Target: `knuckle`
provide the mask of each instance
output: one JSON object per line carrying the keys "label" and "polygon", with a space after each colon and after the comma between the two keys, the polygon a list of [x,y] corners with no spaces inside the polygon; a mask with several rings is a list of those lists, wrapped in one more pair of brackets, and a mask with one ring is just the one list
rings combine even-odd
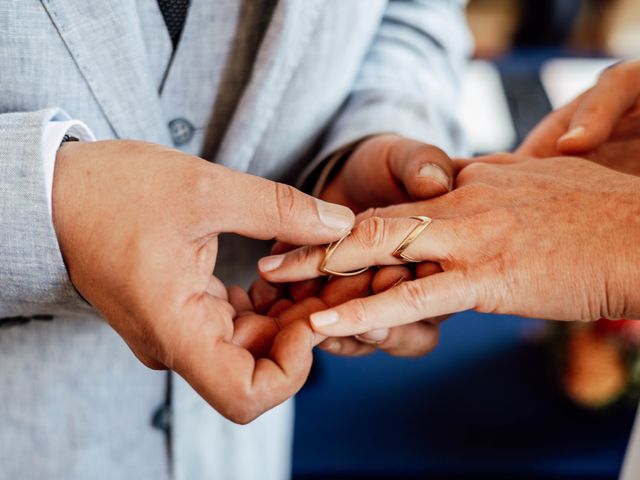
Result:
{"label": "knuckle", "polygon": [[235,408],[225,414],[228,419],[233,422],[240,425],[246,425],[248,424],[260,415],[254,411],[250,408],[241,408]]}
{"label": "knuckle", "polygon": [[409,312],[422,312],[427,301],[427,293],[420,281],[413,281],[411,282],[404,282],[397,287],[400,291],[399,293],[405,308]]}
{"label": "knuckle", "polygon": [[476,301],[474,302],[476,310],[483,313],[492,313],[490,314],[500,313],[500,306],[504,304],[504,299],[509,297],[506,286],[499,280],[495,278],[492,278],[485,281],[482,285],[477,288]]}
{"label": "knuckle", "polygon": [[236,424],[245,425],[257,418],[260,414],[254,397],[248,389],[240,389],[234,397],[233,403],[220,409],[222,414],[227,418]]}
{"label": "knuckle", "polygon": [[475,202],[479,199],[485,200],[496,198],[500,193],[500,189],[492,185],[482,182],[476,182],[467,184],[452,191],[450,194],[455,201],[462,205]]}
{"label": "knuckle", "polygon": [[[477,181],[482,178],[484,178],[494,170],[494,166],[485,162],[476,161],[464,167],[457,175],[456,180],[458,186]],[[496,155],[493,157],[498,157],[501,155]]]}
{"label": "knuckle", "polygon": [[320,267],[319,261],[322,257],[321,252],[323,251],[322,247],[314,247],[306,246],[297,250],[295,254],[295,263],[298,265],[314,265]]}
{"label": "knuckle", "polygon": [[274,182],[275,210],[275,218],[272,219],[281,227],[284,227],[290,224],[295,216],[296,212],[296,192],[294,188],[288,185],[278,182]]}
{"label": "knuckle", "polygon": [[366,219],[359,224],[357,228],[355,237],[362,247],[366,249],[371,249],[376,248],[384,244],[385,233],[386,229],[386,220],[381,217],[373,217]]}
{"label": "knuckle", "polygon": [[376,215],[375,213],[377,209],[373,207],[371,207],[358,214],[358,220],[363,221]]}
{"label": "knuckle", "polygon": [[358,225],[364,221],[371,218],[376,217],[382,217],[389,216],[384,214],[384,208],[376,207],[371,207],[366,210],[358,214],[357,220],[359,221]]}
{"label": "knuckle", "polygon": [[579,112],[577,112],[576,118],[580,118],[582,122],[587,122],[592,118],[600,118],[603,113],[606,113],[607,107],[601,104],[602,103],[598,101],[592,102],[594,101],[583,104]]}
{"label": "knuckle", "polygon": [[213,186],[218,184],[217,181],[212,181],[210,175],[203,174],[207,170],[208,164],[197,169],[193,169],[183,173],[189,177],[185,179],[186,185],[185,190],[199,199],[210,198],[213,192]]}
{"label": "knuckle", "polygon": [[354,299],[351,303],[354,322],[359,330],[363,332],[370,330],[368,327],[369,321],[367,309],[363,300],[361,299]]}

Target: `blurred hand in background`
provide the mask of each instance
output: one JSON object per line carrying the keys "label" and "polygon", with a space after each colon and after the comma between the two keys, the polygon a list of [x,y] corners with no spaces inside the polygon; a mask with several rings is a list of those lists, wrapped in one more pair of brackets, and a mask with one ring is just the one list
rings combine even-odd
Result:
{"label": "blurred hand in background", "polygon": [[640,61],[628,61],[617,64],[603,72],[596,85],[582,94],[566,106],[551,113],[534,129],[517,150],[519,154],[543,158],[560,155],[578,155],[619,171],[640,176]]}

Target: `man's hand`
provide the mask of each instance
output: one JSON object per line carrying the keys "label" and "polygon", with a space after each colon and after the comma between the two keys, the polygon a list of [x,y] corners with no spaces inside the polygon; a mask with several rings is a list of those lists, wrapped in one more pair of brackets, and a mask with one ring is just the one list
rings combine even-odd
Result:
{"label": "man's hand", "polygon": [[344,205],[357,213],[372,207],[382,207],[418,199],[429,199],[443,194],[449,191],[452,185],[453,167],[450,159],[443,151],[432,145],[390,134],[372,136],[362,141],[350,155],[340,170],[321,192],[320,198],[333,203]]}
{"label": "man's hand", "polygon": [[[378,269],[370,269],[359,275],[352,277],[333,277],[328,280],[317,278],[292,283],[288,285],[271,284],[260,278],[252,285],[251,294],[256,310],[275,316],[284,308],[301,305],[313,298],[319,299],[324,306],[320,310],[336,306],[351,300],[377,294],[416,278],[422,278],[441,271],[437,263],[425,262],[416,266],[415,272],[403,266],[389,266]],[[435,318],[397,327],[376,329],[354,337],[329,338],[318,345],[325,351],[342,356],[362,356],[380,350],[395,356],[412,357],[425,355],[437,346],[439,338],[439,325],[447,316]]]}
{"label": "man's hand", "polygon": [[[410,257],[440,263],[443,272],[401,284],[383,293],[351,301],[311,316],[314,329],[325,336],[344,336],[410,323],[425,318],[470,309],[479,311],[561,320],[594,320],[600,318],[637,318],[640,314],[640,248],[640,179],[611,170],[582,159],[571,157],[540,159],[511,155],[493,155],[474,161],[462,161],[456,190],[434,200],[390,207],[362,215],[357,226],[331,258],[331,269],[348,270],[370,265],[394,265],[402,262],[390,254],[417,225],[408,215],[427,215],[435,219],[406,251]],[[262,275],[271,282],[302,280],[320,275],[317,267],[325,254],[319,247],[304,247],[286,254],[279,268]]]}
{"label": "man's hand", "polygon": [[142,362],[152,368],[170,368],[180,374],[216,409],[231,420],[245,423],[294,394],[302,386],[310,367],[314,335],[304,322],[294,322],[276,335],[268,358],[255,359],[248,350],[232,342],[236,312],[227,299],[226,289],[212,274],[216,262],[218,233],[232,232],[258,239],[276,239],[297,244],[322,244],[338,239],[351,229],[354,218],[349,209],[317,200],[288,186],[233,171],[180,152],[149,143],[129,141],[107,141],[91,143],[66,143],[60,149],[57,157],[53,189],[53,222],[71,280],[80,293],[97,309],[123,338]]}
{"label": "man's hand", "polygon": [[518,150],[519,154],[543,158],[561,155],[579,155],[613,169],[640,176],[640,61],[631,61],[618,64],[604,71],[595,86],[585,92],[569,104],[549,114],[528,136]]}

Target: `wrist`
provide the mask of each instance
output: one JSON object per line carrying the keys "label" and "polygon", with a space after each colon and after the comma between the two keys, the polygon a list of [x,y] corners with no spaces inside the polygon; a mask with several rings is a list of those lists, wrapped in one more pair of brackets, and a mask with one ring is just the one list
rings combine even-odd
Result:
{"label": "wrist", "polygon": [[64,142],[60,146],[56,154],[52,181],[51,204],[52,222],[57,236],[61,251],[64,258],[64,234],[68,227],[68,215],[65,213],[73,208],[74,201],[74,197],[78,197],[82,187],[80,178],[74,178],[74,165],[81,152],[86,146],[80,142]]}
{"label": "wrist", "polygon": [[621,313],[617,318],[640,319],[640,214],[640,178],[629,177],[629,194],[619,209],[624,213],[619,227],[620,231],[615,233],[619,241],[618,248],[608,249],[615,257],[616,273],[621,281],[614,282],[623,294],[621,300]]}
{"label": "wrist", "polygon": [[61,144],[73,140],[90,141],[94,141],[95,137],[87,126],[82,122],[78,120],[52,120],[45,124],[42,133],[42,141],[41,139],[43,169],[47,199],[50,215],[52,212],[52,193],[53,177],[55,166],[56,156]]}
{"label": "wrist", "polygon": [[318,178],[312,191],[312,195],[316,197],[321,198],[325,189],[331,182],[341,171],[348,160],[358,148],[372,138],[379,136],[377,135],[363,137],[344,146],[326,158],[324,166]]}

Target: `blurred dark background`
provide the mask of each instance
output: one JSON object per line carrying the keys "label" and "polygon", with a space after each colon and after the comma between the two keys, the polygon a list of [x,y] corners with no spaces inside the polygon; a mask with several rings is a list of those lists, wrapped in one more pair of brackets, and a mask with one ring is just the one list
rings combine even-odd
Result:
{"label": "blurred dark background", "polygon": [[[524,479],[573,479],[600,480],[617,479],[633,418],[634,409],[626,405],[594,410],[577,406],[564,395],[557,381],[557,368],[546,339],[548,322],[468,312],[454,316],[442,326],[441,343],[434,353],[421,359],[399,359],[380,354],[354,360],[318,353],[312,379],[298,396],[294,453],[294,478],[298,480],[341,479]],[[486,122],[496,129],[496,142],[492,143],[493,130],[470,131],[470,147],[477,153],[514,147],[567,90],[567,86],[549,84],[564,71],[578,77],[576,83],[589,82],[602,63],[570,63],[576,59],[615,59],[640,55],[640,0],[527,0],[474,0],[468,6],[468,19],[476,41],[475,57],[483,67],[470,81],[472,89],[464,95],[461,107],[470,130],[483,118],[482,106],[474,105],[479,87],[498,90],[504,104],[504,117]],[[559,59],[570,60],[556,68],[545,68]],[[495,72],[496,84],[492,85],[486,68]]]}

